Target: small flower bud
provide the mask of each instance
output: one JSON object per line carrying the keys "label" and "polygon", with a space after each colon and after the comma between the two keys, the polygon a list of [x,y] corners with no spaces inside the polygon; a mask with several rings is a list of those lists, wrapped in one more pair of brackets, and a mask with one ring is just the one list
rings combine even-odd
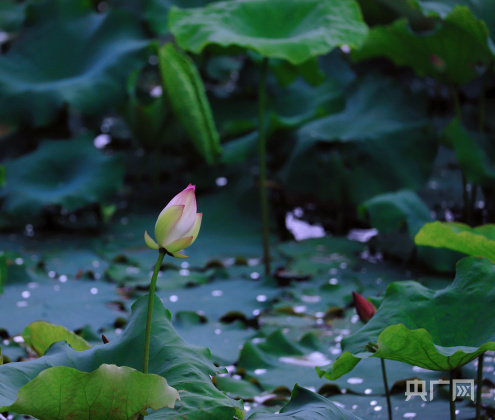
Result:
{"label": "small flower bud", "polygon": [[363,323],[367,323],[373,316],[376,312],[376,307],[372,303],[356,292],[352,292],[352,294],[357,313],[360,319]]}

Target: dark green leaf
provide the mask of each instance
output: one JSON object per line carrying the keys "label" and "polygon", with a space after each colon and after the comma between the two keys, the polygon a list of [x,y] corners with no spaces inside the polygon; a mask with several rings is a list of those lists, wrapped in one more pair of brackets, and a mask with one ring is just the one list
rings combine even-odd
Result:
{"label": "dark green leaf", "polygon": [[[476,18],[484,21],[489,29],[490,35],[492,42],[495,41],[495,4],[493,1],[479,0],[418,0],[412,3],[417,3],[422,11],[429,16],[439,16],[444,20],[456,6],[461,5],[467,6]],[[492,51],[494,49],[492,43]]]}
{"label": "dark green leaf", "polygon": [[363,216],[366,212],[369,217],[371,225],[384,233],[395,231],[405,223],[408,228],[409,234],[413,237],[424,224],[433,220],[429,209],[416,193],[406,190],[402,190],[397,192],[380,195],[368,200],[361,205],[359,210]]}
{"label": "dark green leaf", "polygon": [[345,110],[339,113],[315,120],[302,127],[299,132],[299,141],[281,174],[285,186],[288,192],[314,200],[316,196],[321,202],[330,203],[335,207],[355,206],[372,197],[385,192],[406,188],[415,190],[422,186],[430,175],[438,146],[428,131],[423,97],[415,97],[391,80],[372,77],[368,77],[353,87],[349,95]]}
{"label": "dark green leaf", "polygon": [[134,68],[146,62],[146,50],[148,43],[145,39],[137,19],[132,15],[119,10],[113,10],[103,13],[97,13],[92,10],[90,2],[79,0],[68,2],[61,0],[50,0],[32,5],[33,24],[23,30],[6,54],[0,56],[0,118],[19,124],[44,125],[53,121],[64,106],[68,105],[83,113],[94,114],[106,111],[125,96],[125,80]]}
{"label": "dark green leaf", "polygon": [[250,416],[248,420],[273,420],[277,419],[298,420],[329,420],[333,419],[346,420],[359,420],[359,417],[357,417],[346,410],[339,407],[325,398],[311,391],[296,384],[292,391],[290,402],[281,409],[279,414],[268,414],[260,413]]}
{"label": "dark green leaf", "polygon": [[60,205],[68,211],[73,211],[88,204],[93,203],[110,198],[121,185],[124,173],[124,163],[119,155],[109,156],[100,152],[93,146],[92,137],[88,135],[84,135],[75,139],[64,141],[44,141],[35,151],[6,163],[8,178],[7,186],[3,191],[5,198],[2,209],[5,217],[13,223],[20,225],[34,222],[46,205]]}
{"label": "dark green leaf", "polygon": [[469,133],[458,119],[453,119],[445,129],[443,135],[444,141],[456,150],[457,159],[463,173],[468,180],[485,188],[493,189],[495,181],[495,149],[493,139],[482,133]]}
{"label": "dark green leaf", "polygon": [[470,10],[464,6],[458,6],[451,11],[444,21],[439,23],[433,32],[424,34],[416,34],[410,29],[407,19],[397,20],[389,26],[378,26],[372,29],[362,47],[352,55],[358,61],[376,57],[387,57],[397,65],[410,67],[420,76],[428,75],[444,81],[460,84],[465,84],[479,76],[476,66],[482,64],[487,65],[492,61],[493,57],[489,47],[489,32],[484,22],[475,18]]}

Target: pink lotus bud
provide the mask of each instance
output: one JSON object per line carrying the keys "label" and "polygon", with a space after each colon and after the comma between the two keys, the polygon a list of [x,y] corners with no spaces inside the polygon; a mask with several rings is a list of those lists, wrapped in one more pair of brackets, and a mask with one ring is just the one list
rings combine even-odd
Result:
{"label": "pink lotus bud", "polygon": [[202,218],[202,213],[196,213],[197,209],[194,185],[189,184],[187,188],[175,196],[160,213],[155,226],[155,236],[156,242],[145,232],[144,238],[146,243],[150,248],[155,249],[164,248],[167,253],[176,258],[189,258],[179,252],[191,245],[196,239],[200,229]]}
{"label": "pink lotus bud", "polygon": [[372,303],[356,292],[352,292],[352,294],[357,313],[360,319],[363,323],[367,323],[373,316],[376,312],[376,307]]}

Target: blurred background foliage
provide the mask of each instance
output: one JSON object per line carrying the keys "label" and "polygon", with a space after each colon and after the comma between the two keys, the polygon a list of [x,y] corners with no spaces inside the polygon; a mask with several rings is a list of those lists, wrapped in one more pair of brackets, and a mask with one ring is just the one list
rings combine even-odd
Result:
{"label": "blurred background foliage", "polygon": [[[200,196],[223,188],[227,182],[239,201],[250,201],[239,213],[257,212],[256,199],[249,199],[257,182],[257,100],[262,54],[269,54],[254,13],[235,14],[243,2],[227,1],[218,7],[205,0],[24,0],[4,0],[0,5],[0,229],[5,231],[57,229],[101,231],[112,217],[138,205],[158,207],[183,184],[196,183]],[[322,226],[328,232],[344,234],[353,228],[375,228],[381,233],[372,240],[371,247],[404,262],[418,258],[438,270],[451,270],[455,255],[446,251],[435,257],[424,257],[412,240],[422,224],[433,220],[462,221],[472,225],[495,222],[495,152],[492,139],[495,127],[489,115],[495,110],[493,61],[495,49],[493,42],[495,1],[420,1],[392,0],[326,2],[330,8],[355,15],[363,23],[354,27],[353,43],[322,53],[319,37],[307,30],[305,6],[286,0],[284,28],[270,29],[272,38],[288,38],[293,43],[271,52],[267,84],[268,186],[276,237],[284,240],[291,236],[285,226],[286,217],[296,209],[297,217]],[[199,46],[185,21],[203,6],[217,23],[240,33]],[[257,1],[258,13],[273,14],[270,2]],[[230,194],[222,194],[219,200],[233,199]],[[217,16],[215,10],[230,10]]]}

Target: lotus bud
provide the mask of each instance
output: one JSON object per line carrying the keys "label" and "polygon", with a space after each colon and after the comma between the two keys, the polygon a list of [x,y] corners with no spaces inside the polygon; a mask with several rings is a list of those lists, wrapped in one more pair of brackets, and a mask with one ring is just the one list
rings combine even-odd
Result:
{"label": "lotus bud", "polygon": [[357,313],[360,319],[363,323],[367,323],[373,316],[376,312],[376,308],[371,302],[366,299],[361,295],[353,291],[352,294]]}
{"label": "lotus bud", "polygon": [[202,218],[202,213],[197,213],[197,208],[194,185],[189,184],[187,188],[175,196],[160,213],[155,226],[155,236],[156,242],[145,232],[144,238],[147,246],[153,249],[164,249],[167,254],[176,258],[189,258],[180,252],[190,246],[196,239],[200,229]]}

